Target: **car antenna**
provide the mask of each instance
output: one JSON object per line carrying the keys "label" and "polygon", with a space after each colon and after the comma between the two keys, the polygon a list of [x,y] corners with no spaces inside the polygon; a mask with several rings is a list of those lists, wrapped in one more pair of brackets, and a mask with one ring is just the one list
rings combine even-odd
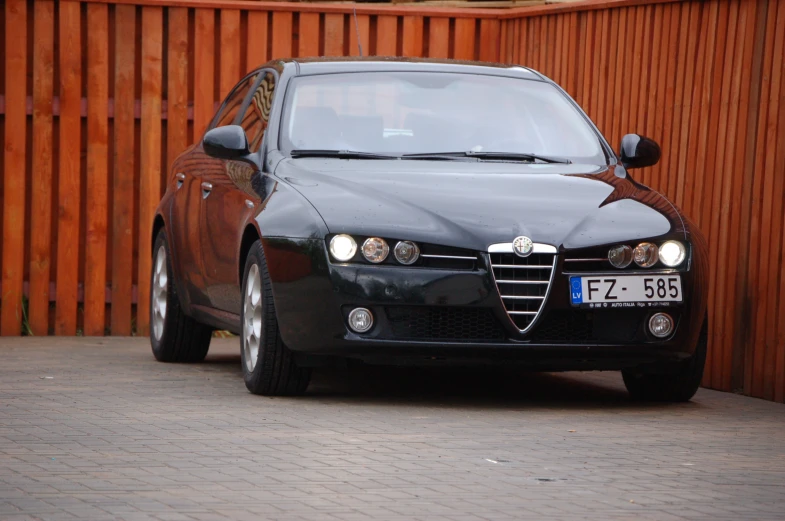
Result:
{"label": "car antenna", "polygon": [[357,36],[357,40],[359,52],[359,56],[363,58],[362,44],[361,46],[360,35],[359,26],[357,17],[356,8],[356,6],[353,10],[353,13],[356,31]]}

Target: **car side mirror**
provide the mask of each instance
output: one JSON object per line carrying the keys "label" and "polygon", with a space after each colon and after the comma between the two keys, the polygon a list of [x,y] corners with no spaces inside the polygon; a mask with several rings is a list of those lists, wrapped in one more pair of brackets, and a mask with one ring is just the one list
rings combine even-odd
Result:
{"label": "car side mirror", "polygon": [[622,138],[620,152],[621,162],[626,169],[637,168],[655,165],[659,161],[661,154],[659,145],[653,140],[637,134],[627,134]]}
{"label": "car side mirror", "polygon": [[205,134],[203,141],[203,147],[205,152],[210,156],[221,159],[234,160],[245,160],[250,154],[248,142],[246,134],[243,128],[238,125],[227,125],[212,129]]}

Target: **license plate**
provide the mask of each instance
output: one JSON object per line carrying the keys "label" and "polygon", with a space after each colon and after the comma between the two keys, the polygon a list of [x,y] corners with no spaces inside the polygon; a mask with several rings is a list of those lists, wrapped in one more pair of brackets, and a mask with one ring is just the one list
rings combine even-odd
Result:
{"label": "license plate", "polygon": [[604,307],[613,307],[613,304],[629,303],[666,302],[682,302],[682,291],[680,275],[648,275],[570,277],[570,283],[571,301],[573,305],[600,304]]}

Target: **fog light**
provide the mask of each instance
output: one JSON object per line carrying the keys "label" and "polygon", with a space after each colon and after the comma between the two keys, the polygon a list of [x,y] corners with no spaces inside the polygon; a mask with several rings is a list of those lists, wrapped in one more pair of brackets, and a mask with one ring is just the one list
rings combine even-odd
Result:
{"label": "fog light", "polygon": [[399,263],[406,265],[410,265],[417,261],[419,254],[419,247],[414,243],[410,241],[399,241],[394,248],[394,256]]}
{"label": "fog light", "polygon": [[657,313],[652,315],[649,321],[649,330],[654,337],[663,338],[668,336],[672,333],[674,326],[673,319],[667,314],[663,313]]}
{"label": "fog light", "polygon": [[641,243],[633,250],[633,255],[635,263],[644,268],[648,268],[653,266],[659,261],[658,249],[656,245],[651,243]]}
{"label": "fog light", "polygon": [[358,333],[363,333],[369,331],[373,325],[373,317],[370,311],[365,308],[354,308],[349,314],[348,320],[351,329]]}

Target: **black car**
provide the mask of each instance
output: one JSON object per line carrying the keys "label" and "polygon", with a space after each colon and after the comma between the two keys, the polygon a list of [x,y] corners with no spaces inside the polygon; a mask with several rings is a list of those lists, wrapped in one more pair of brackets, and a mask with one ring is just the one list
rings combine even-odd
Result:
{"label": "black car", "polygon": [[540,370],[621,370],[630,393],[637,398],[678,401],[691,399],[700,383],[707,349],[707,251],[703,235],[666,197],[632,180],[627,170],[656,164],[661,153],[656,143],[635,133],[624,136],[618,156],[576,103],[556,83],[526,67],[451,61],[341,58],[273,61],[247,75],[225,99],[201,140],[175,159],[169,186],[157,210],[152,238],[151,343],[156,359],[169,362],[196,362],[206,357],[213,328],[226,329],[239,335],[246,386],[253,393],[272,395],[301,393],[307,388],[311,367],[354,360],[372,364],[498,364]]}

